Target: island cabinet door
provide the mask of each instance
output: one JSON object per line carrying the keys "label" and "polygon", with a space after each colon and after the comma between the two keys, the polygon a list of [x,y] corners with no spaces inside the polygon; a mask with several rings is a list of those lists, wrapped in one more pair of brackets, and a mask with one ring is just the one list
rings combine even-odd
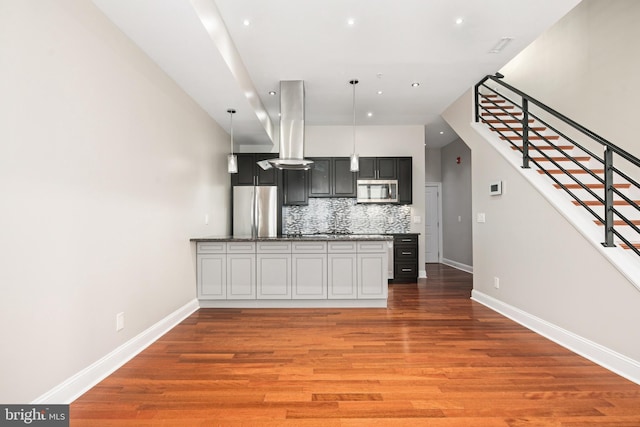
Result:
{"label": "island cabinet door", "polygon": [[234,253],[232,254],[227,254],[227,299],[255,299],[256,295],[256,255],[248,253]]}
{"label": "island cabinet door", "polygon": [[328,253],[328,299],[353,299],[357,297],[357,257],[355,253]]}
{"label": "island cabinet door", "polygon": [[388,270],[387,265],[389,256],[385,253],[358,253],[357,258],[357,274],[358,286],[357,299],[370,299],[387,298],[388,290]]}
{"label": "island cabinet door", "polygon": [[257,253],[257,299],[291,299],[291,254],[265,253]]}
{"label": "island cabinet door", "polygon": [[226,299],[226,254],[197,254],[197,290],[199,299]]}
{"label": "island cabinet door", "polygon": [[294,253],[292,261],[292,271],[293,299],[327,299],[327,254],[298,253]]}

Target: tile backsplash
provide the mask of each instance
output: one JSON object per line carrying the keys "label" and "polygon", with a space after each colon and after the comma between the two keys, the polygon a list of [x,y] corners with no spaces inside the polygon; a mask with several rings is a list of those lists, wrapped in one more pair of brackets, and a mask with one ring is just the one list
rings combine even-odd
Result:
{"label": "tile backsplash", "polygon": [[283,234],[343,233],[364,234],[399,233],[406,233],[410,231],[411,215],[411,206],[407,205],[381,204],[357,204],[354,198],[310,198],[308,206],[285,206],[282,211],[283,225]]}

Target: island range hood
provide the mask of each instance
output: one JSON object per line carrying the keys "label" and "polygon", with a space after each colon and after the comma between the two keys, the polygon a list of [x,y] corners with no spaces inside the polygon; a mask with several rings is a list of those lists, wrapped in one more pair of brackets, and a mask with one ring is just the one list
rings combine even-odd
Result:
{"label": "island range hood", "polygon": [[279,169],[300,170],[308,170],[314,162],[304,158],[304,103],[305,99],[304,86],[304,81],[300,80],[293,81],[280,81],[280,115],[279,150],[279,157],[268,160],[269,164]]}

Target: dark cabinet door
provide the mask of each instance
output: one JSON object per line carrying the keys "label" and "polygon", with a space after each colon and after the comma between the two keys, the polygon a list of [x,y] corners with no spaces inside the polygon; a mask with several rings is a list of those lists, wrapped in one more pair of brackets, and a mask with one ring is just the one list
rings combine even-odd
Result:
{"label": "dark cabinet door", "polygon": [[359,166],[358,179],[377,179],[376,158],[372,157],[361,157],[359,160]]}
{"label": "dark cabinet door", "polygon": [[356,173],[350,171],[350,158],[334,158],[333,161],[334,182],[333,194],[337,197],[356,197]]}
{"label": "dark cabinet door", "polygon": [[256,185],[263,186],[274,186],[278,184],[278,169],[274,168],[269,169],[265,170],[256,163],[259,161],[276,158],[279,154],[269,153],[263,153],[261,154],[255,154],[254,164],[256,179]]}
{"label": "dark cabinet door", "polygon": [[284,192],[284,205],[308,205],[308,178],[309,174],[308,171],[298,170],[283,170]]}
{"label": "dark cabinet door", "polygon": [[412,204],[412,157],[402,157],[397,159],[398,167],[398,201],[402,204]]}
{"label": "dark cabinet door", "polygon": [[377,179],[388,179],[390,180],[397,179],[397,158],[377,158],[377,168],[378,172]]}
{"label": "dark cabinet door", "polygon": [[311,158],[314,162],[310,171],[309,176],[310,183],[309,186],[309,197],[331,197],[333,187],[332,158]]}
{"label": "dark cabinet door", "polygon": [[255,167],[254,154],[236,154],[238,167],[238,172],[234,174],[231,174],[231,182],[233,186],[250,186],[254,185],[254,175]]}
{"label": "dark cabinet door", "polygon": [[274,168],[266,170],[257,165],[257,161],[269,159],[279,156],[277,154],[271,153],[242,153],[237,154],[238,170],[237,174],[231,174],[231,182],[232,186],[277,185],[277,169]]}

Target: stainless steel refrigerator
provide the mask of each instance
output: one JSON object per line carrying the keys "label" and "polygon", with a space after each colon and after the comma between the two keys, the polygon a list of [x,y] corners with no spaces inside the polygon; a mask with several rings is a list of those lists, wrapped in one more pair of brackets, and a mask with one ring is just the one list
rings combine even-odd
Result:
{"label": "stainless steel refrigerator", "polygon": [[278,213],[278,207],[277,186],[235,186],[233,189],[233,237],[277,237]]}

